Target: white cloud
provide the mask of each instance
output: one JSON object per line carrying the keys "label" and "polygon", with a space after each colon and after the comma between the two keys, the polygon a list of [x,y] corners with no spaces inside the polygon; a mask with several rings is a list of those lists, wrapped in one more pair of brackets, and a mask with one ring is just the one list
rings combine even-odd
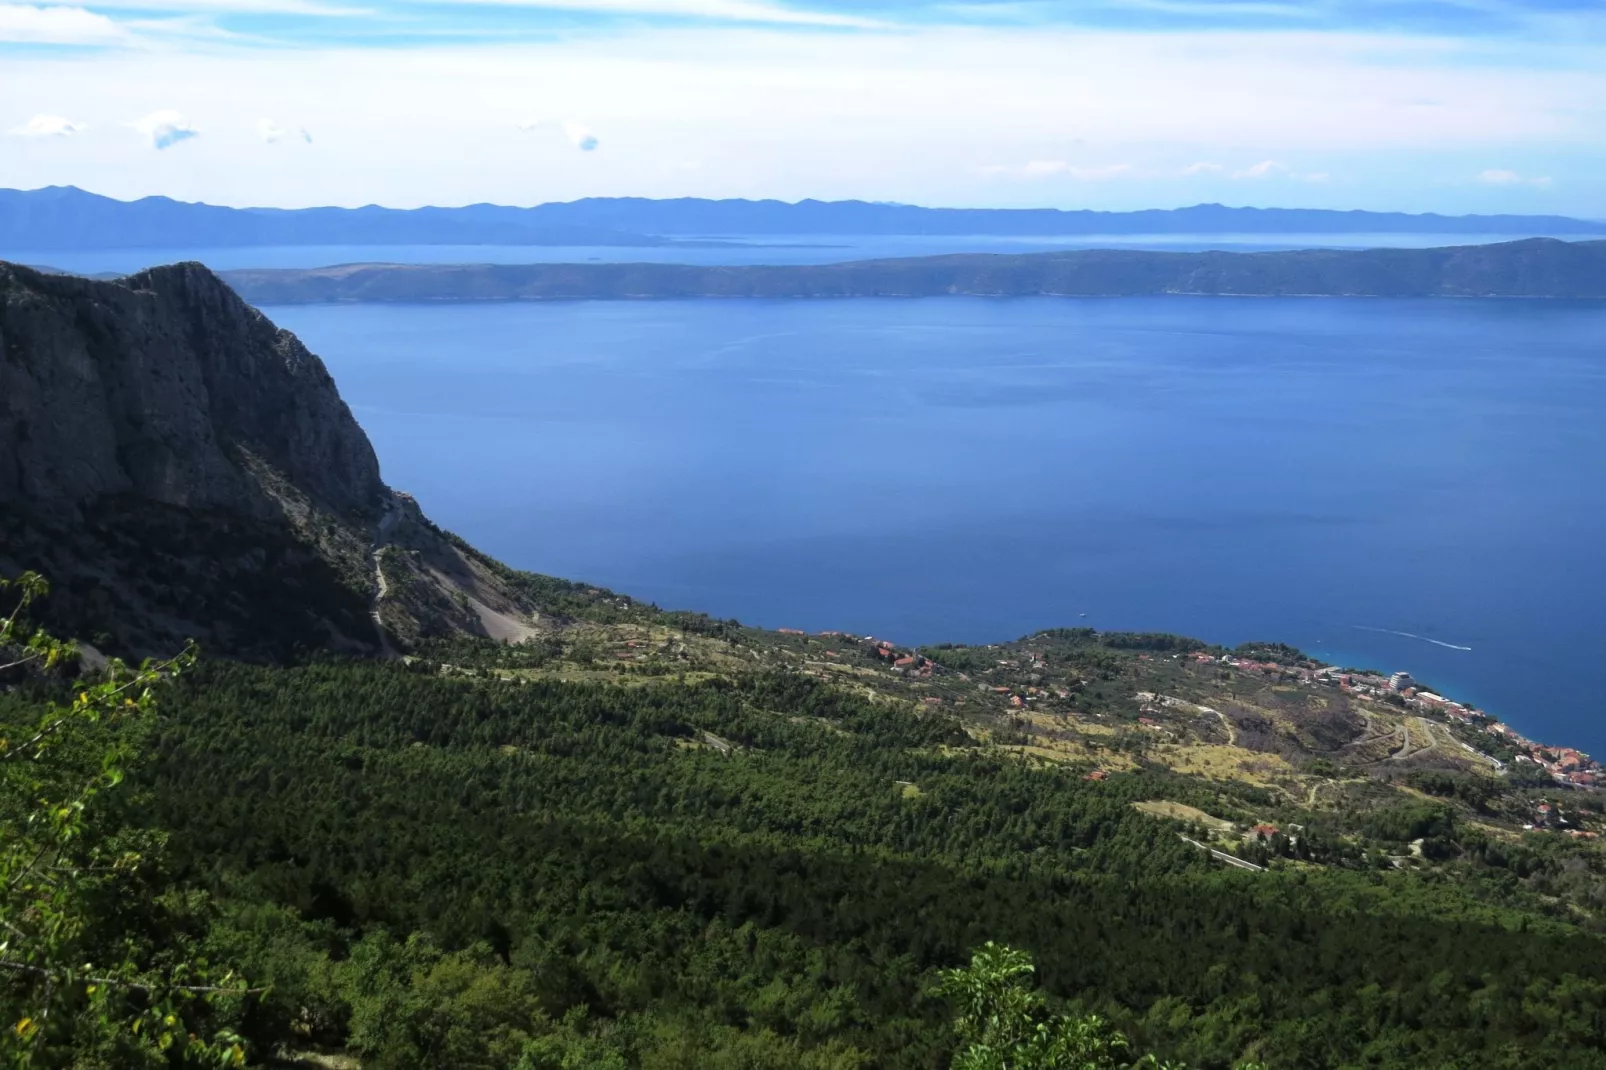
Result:
{"label": "white cloud", "polygon": [[1247,168],[1234,172],[1232,177],[1236,179],[1251,179],[1255,180],[1264,179],[1276,174],[1286,174],[1289,170],[1286,164],[1273,160],[1264,160]]}
{"label": "white cloud", "polygon": [[597,149],[600,143],[598,139],[584,124],[571,120],[563,123],[563,130],[566,137],[579,149],[584,152],[591,152]]}
{"label": "white cloud", "polygon": [[80,7],[60,6],[36,6],[0,3],[0,42],[67,45],[97,45],[125,43],[132,39],[126,29],[111,19]]}
{"label": "white cloud", "polygon": [[1477,174],[1476,179],[1479,183],[1497,186],[1528,186],[1543,188],[1550,186],[1552,181],[1550,177],[1526,177],[1515,171],[1504,169],[1489,169]]}
{"label": "white cloud", "polygon": [[584,152],[594,152],[601,144],[596,135],[582,122],[575,120],[562,121],[538,118],[529,118],[517,121],[513,124],[517,130],[531,133],[549,129],[558,131],[577,148]]}
{"label": "white cloud", "polygon": [[172,109],[164,109],[147,115],[127,124],[150,139],[153,147],[158,150],[163,150],[182,141],[197,137],[199,133],[184,115]]}
{"label": "white cloud", "polygon": [[276,14],[320,17],[357,16],[374,15],[373,10],[368,8],[335,5],[313,0],[91,0],[97,9],[152,11],[210,14]]}
{"label": "white cloud", "polygon": [[[1325,172],[1297,172],[1284,163],[1274,160],[1265,160],[1232,173],[1231,177],[1236,180],[1262,180],[1274,177],[1284,177],[1295,181],[1318,184],[1329,182],[1331,175]],[[1196,173],[1192,167],[1184,170],[1184,174]],[[1203,165],[1193,165],[1198,168]]]}
{"label": "white cloud", "polygon": [[85,126],[58,115],[37,114],[26,123],[9,131],[12,136],[37,137],[69,137],[82,132]]}
{"label": "white cloud", "polygon": [[[1028,177],[1033,177],[1061,173],[1067,170],[1070,165],[1064,161],[1046,161],[1041,160],[1029,162],[1019,169],[1020,173]],[[1009,168],[1000,168],[1001,171],[1007,172]]]}
{"label": "white cloud", "polygon": [[1073,166],[1067,169],[1066,173],[1071,177],[1080,181],[1103,181],[1122,177],[1135,176],[1135,171],[1132,165],[1127,163],[1122,163],[1095,167],[1083,167]]}
{"label": "white cloud", "polygon": [[1220,164],[1200,161],[1184,167],[1181,171],[1182,176],[1194,176],[1204,174],[1218,174],[1224,172],[1225,168]]}
{"label": "white cloud", "polygon": [[[292,131],[271,118],[264,117],[257,121],[255,128],[262,141],[268,144],[274,144],[290,136]],[[303,142],[309,144],[313,142],[312,134],[304,127],[298,127],[293,133]]]}
{"label": "white cloud", "polygon": [[1183,15],[1193,18],[1248,16],[1315,20],[1320,18],[1321,11],[1314,7],[1288,3],[1267,3],[1257,0],[1245,2],[1202,2],[1198,0],[1120,0],[1119,6],[1138,11]]}
{"label": "white cloud", "polygon": [[465,0],[472,3],[486,3],[607,15],[645,15],[695,19],[787,25],[806,25],[851,28],[871,28],[885,26],[883,22],[862,17],[823,12],[800,10],[758,0]]}
{"label": "white cloud", "polygon": [[1134,167],[1127,163],[1090,167],[1073,164],[1062,160],[1033,160],[1019,167],[995,165],[984,168],[983,173],[1001,175],[1016,175],[1027,178],[1038,178],[1056,175],[1063,175],[1079,181],[1101,181],[1124,177],[1137,177]]}

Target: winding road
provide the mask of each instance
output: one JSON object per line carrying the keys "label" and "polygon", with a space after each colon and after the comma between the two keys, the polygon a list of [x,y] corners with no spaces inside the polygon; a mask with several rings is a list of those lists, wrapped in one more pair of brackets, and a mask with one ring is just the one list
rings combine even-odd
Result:
{"label": "winding road", "polygon": [[376,581],[376,592],[370,606],[370,615],[375,627],[383,658],[392,659],[401,657],[391,640],[381,615],[381,603],[388,594],[388,583],[384,574],[380,558],[397,518],[397,512],[393,498],[387,497],[383,511],[377,525],[375,538],[370,551],[370,557]]}

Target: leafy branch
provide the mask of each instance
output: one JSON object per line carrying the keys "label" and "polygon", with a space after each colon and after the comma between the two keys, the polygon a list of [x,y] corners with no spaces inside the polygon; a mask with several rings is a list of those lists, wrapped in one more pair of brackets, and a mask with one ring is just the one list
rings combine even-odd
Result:
{"label": "leafy branch", "polygon": [[[990,941],[974,951],[970,966],[941,971],[933,994],[950,999],[958,1010],[953,1024],[961,1046],[952,1064],[953,1070],[1187,1070],[1179,1064],[1163,1062],[1150,1053],[1134,1060],[1128,1057],[1130,1045],[1126,1036],[1099,1016],[1074,1017],[1048,1014],[1043,994],[1027,983],[1036,970],[1028,953]],[[1238,1070],[1263,1070],[1246,1063]]]}
{"label": "leafy branch", "polygon": [[[250,996],[260,991],[235,983],[232,974],[217,980],[164,947],[159,954],[141,953],[129,938],[116,936],[107,916],[149,904],[150,850],[160,839],[109,831],[97,801],[123,781],[134,751],[117,725],[152,713],[158,688],[192,667],[198,652],[192,643],[175,656],[130,666],[115,658],[93,678],[74,683],[68,701],[46,700],[42,714],[14,741],[0,733],[0,972],[0,1006],[12,1023],[0,1033],[0,1060],[16,1068],[58,1065],[66,1044],[80,1045],[87,1033],[111,1050],[177,1059],[180,1065],[229,1067],[245,1063],[240,1038],[224,1031],[204,1040],[189,1030],[187,1004]],[[9,613],[0,620],[0,680],[37,682],[46,693],[61,690],[61,670],[77,661],[74,647],[28,624],[27,610],[49,591],[44,579],[30,572],[13,581],[0,580],[0,596],[14,599]]]}

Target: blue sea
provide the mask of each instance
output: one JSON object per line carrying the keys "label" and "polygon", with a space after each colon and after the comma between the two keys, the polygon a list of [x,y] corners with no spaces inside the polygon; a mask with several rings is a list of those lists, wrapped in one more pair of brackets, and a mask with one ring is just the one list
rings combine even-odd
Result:
{"label": "blue sea", "polygon": [[1411,672],[1440,691],[1484,707],[1537,738],[1606,753],[1602,676],[1606,598],[1606,303],[1178,298],[584,302],[547,304],[299,307],[266,310],[322,355],[378,450],[388,482],[416,494],[431,517],[515,566],[608,585],[638,597],[772,627],[851,630],[906,642],[1005,640],[1056,624],[1180,632],[1222,643],[1288,641],[1332,662]]}

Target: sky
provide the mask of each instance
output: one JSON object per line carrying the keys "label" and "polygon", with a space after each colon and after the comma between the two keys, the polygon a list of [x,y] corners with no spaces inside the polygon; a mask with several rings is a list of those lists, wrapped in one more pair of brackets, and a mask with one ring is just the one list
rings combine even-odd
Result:
{"label": "sky", "polygon": [[587,196],[845,198],[939,205],[1126,209],[1203,203],[1418,211],[1552,213],[1606,219],[1606,0],[673,0],[0,0],[0,187],[70,184],[123,199],[155,194],[234,205],[539,203]]}

